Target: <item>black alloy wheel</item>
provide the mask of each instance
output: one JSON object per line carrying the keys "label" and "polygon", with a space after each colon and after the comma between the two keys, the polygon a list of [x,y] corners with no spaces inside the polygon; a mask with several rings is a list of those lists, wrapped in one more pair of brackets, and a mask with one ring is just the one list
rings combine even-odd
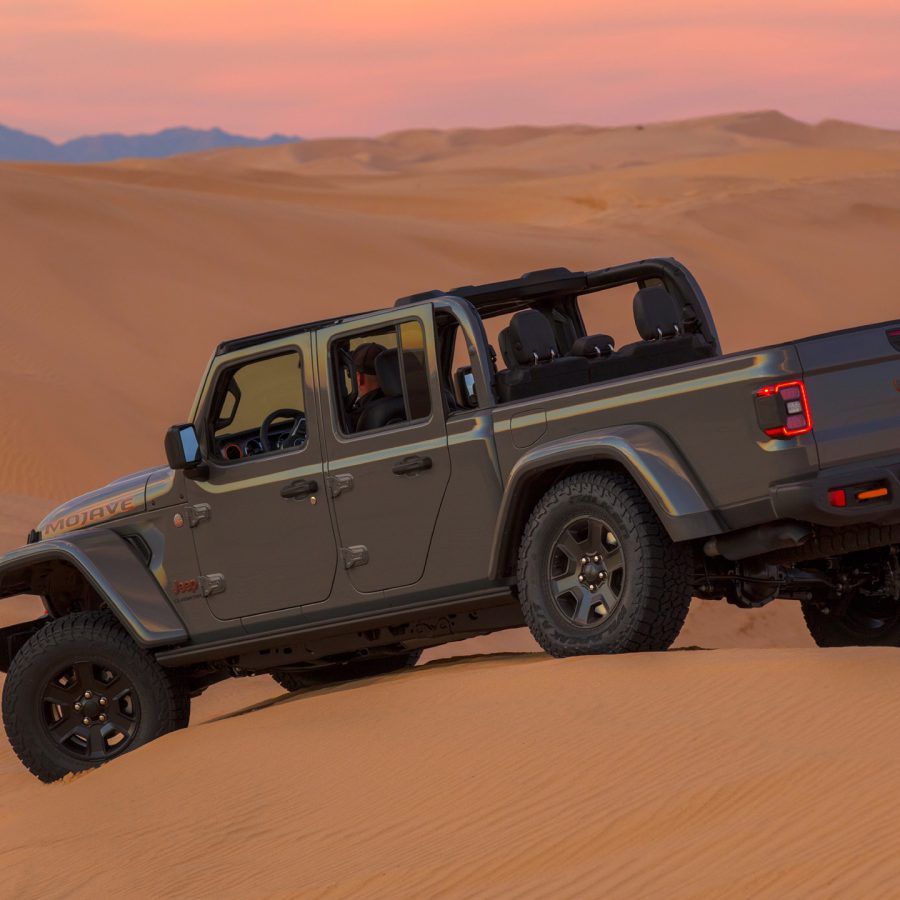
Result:
{"label": "black alloy wheel", "polygon": [[110,666],[85,660],[79,660],[52,676],[46,683],[40,699],[41,711],[40,719],[49,738],[77,760],[104,762],[128,749],[138,732],[141,719],[140,701],[134,685],[126,675]]}
{"label": "black alloy wheel", "polygon": [[626,582],[625,556],[617,535],[609,523],[598,517],[589,515],[576,518],[565,526],[555,542],[548,564],[548,587],[557,609],[563,617],[577,627],[590,628],[602,625],[621,602]]}

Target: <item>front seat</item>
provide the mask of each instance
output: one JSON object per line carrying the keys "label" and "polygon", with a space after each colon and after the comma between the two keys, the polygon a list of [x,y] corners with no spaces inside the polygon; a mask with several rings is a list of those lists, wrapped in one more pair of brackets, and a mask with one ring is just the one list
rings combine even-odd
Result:
{"label": "front seat", "polygon": [[534,309],[527,309],[514,314],[508,327],[499,336],[501,352],[508,367],[497,374],[497,388],[501,401],[506,402],[585,385],[588,380],[588,359],[581,357],[559,357],[552,325],[542,313]]}
{"label": "front seat", "polygon": [[406,421],[406,414],[400,365],[399,350],[384,350],[375,358],[375,372],[379,382],[383,397],[368,404],[360,416],[355,429],[357,433]]}

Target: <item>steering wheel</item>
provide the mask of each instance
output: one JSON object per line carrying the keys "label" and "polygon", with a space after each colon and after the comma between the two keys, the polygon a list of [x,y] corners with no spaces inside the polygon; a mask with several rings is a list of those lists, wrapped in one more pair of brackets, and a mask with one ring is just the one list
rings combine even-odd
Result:
{"label": "steering wheel", "polygon": [[[270,452],[277,449],[291,446],[291,442],[297,438],[302,429],[305,433],[306,418],[305,413],[299,410],[291,408],[280,408],[270,413],[265,419],[260,427],[260,439],[264,452]],[[276,443],[269,434],[273,423],[279,419],[293,419],[293,424],[287,436],[282,439],[280,443]]]}

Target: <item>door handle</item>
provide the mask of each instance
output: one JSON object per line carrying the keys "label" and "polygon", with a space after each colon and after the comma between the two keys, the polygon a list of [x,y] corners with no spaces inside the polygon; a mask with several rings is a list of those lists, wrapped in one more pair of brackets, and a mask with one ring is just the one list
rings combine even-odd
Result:
{"label": "door handle", "polygon": [[402,461],[393,465],[392,470],[394,474],[401,475],[411,474],[418,471],[429,470],[432,466],[432,461],[430,457],[411,456],[405,457]]}
{"label": "door handle", "polygon": [[283,498],[290,499],[297,499],[314,493],[318,491],[318,485],[315,479],[301,479],[289,483],[281,488],[280,493]]}

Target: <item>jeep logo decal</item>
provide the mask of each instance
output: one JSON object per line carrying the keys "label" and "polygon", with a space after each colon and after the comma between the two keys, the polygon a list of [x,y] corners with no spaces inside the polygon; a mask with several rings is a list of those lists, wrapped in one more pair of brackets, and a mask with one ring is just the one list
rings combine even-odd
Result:
{"label": "jeep logo decal", "polygon": [[200,588],[199,580],[195,578],[180,580],[173,581],[173,593],[176,595],[191,594],[195,594],[199,592]]}

